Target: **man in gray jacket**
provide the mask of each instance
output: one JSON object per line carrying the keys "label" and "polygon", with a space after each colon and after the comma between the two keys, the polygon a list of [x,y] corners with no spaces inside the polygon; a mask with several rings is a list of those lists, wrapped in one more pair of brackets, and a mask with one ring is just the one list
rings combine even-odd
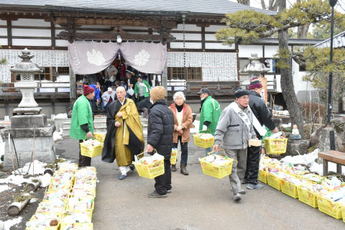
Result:
{"label": "man in gray jacket", "polygon": [[226,107],[222,113],[217,126],[215,134],[215,144],[212,149],[217,152],[222,148],[229,157],[234,159],[234,165],[233,163],[232,173],[229,177],[233,195],[233,200],[238,203],[241,199],[241,193],[245,195],[245,191],[241,188],[241,180],[243,180],[245,175],[247,160],[247,153],[248,141],[253,138],[256,139],[256,135],[252,124],[253,122],[253,114],[249,106],[249,93],[247,90],[240,89],[235,92],[236,100]]}

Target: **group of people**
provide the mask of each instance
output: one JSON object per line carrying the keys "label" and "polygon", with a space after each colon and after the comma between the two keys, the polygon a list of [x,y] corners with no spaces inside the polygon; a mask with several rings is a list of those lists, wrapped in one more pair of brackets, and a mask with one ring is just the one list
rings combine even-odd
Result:
{"label": "group of people", "polygon": [[[103,112],[106,111],[108,105],[115,101],[117,96],[115,92],[117,87],[121,87],[125,88],[126,92],[126,97],[134,100],[137,106],[141,105],[142,101],[149,98],[149,94],[151,87],[148,80],[146,75],[140,73],[136,74],[134,71],[126,70],[124,79],[122,81],[116,80],[115,81],[115,77],[111,76],[101,85],[99,81],[92,83],[86,83],[94,89],[95,94],[94,98],[90,100],[93,113]],[[142,110],[143,106],[138,109]]]}
{"label": "group of people", "polygon": [[[165,88],[161,86],[154,87],[147,93],[151,105],[149,109],[147,143],[144,147],[143,129],[138,111],[134,101],[128,97],[125,87],[119,86],[116,90],[116,99],[107,106],[107,129],[102,156],[103,161],[111,163],[115,161],[119,167],[120,172],[118,179],[122,180],[126,178],[129,172],[134,170],[132,163],[135,155],[144,152],[151,154],[158,153],[164,156],[164,163],[165,173],[155,178],[155,191],[148,196],[154,198],[164,198],[171,192],[171,171],[177,171],[176,165],[171,165],[170,160],[172,148],[177,148],[179,143],[181,148],[180,171],[183,175],[190,175],[187,169],[188,157],[188,143],[190,139],[190,130],[193,126],[193,116],[191,107],[186,102],[184,92],[176,92],[173,96],[173,102],[169,107],[166,100],[167,92]],[[230,182],[233,194],[233,200],[237,202],[241,200],[241,195],[246,194],[241,184],[246,184],[247,189],[256,189],[260,187],[257,180],[261,148],[257,146],[248,146],[249,139],[259,139],[265,135],[266,130],[263,125],[274,132],[278,131],[273,122],[270,113],[260,95],[262,85],[258,79],[253,79],[249,86],[249,90],[238,89],[235,93],[235,101],[231,103],[222,111],[219,103],[211,96],[211,92],[206,88],[202,88],[199,92],[201,103],[199,132],[209,133],[215,136],[215,143],[212,150],[207,148],[207,152],[218,152],[222,150],[227,155],[235,160],[230,178]],[[88,101],[94,97],[94,91],[92,87],[84,85],[84,94],[78,98],[73,107],[70,136],[80,141],[93,137],[93,129],[92,110]],[[79,166],[90,166],[91,158],[79,154]]]}

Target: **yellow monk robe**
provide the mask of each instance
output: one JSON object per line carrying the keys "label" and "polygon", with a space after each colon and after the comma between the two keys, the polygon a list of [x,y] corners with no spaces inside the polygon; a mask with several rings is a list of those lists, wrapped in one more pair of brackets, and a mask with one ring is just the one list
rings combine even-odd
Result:
{"label": "yellow monk robe", "polygon": [[122,105],[119,111],[122,113],[122,117],[117,117],[115,114],[115,120],[121,124],[121,126],[117,128],[115,136],[115,151],[116,161],[119,166],[129,166],[132,162],[132,154],[127,146],[129,142],[129,135],[128,126],[138,139],[142,142],[144,142],[143,131],[142,125],[140,119],[136,106],[133,100],[130,99],[126,99],[126,104]]}

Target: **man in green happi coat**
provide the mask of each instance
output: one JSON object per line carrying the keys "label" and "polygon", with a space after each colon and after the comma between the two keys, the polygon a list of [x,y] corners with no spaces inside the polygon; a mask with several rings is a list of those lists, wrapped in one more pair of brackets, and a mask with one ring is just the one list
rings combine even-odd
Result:
{"label": "man in green happi coat", "polygon": [[[88,138],[92,138],[94,130],[93,115],[90,102],[88,101],[93,99],[95,94],[94,93],[94,89],[87,85],[83,85],[83,94],[75,102],[73,106],[71,123],[70,132],[70,136],[71,138],[79,140],[79,143]],[[79,167],[87,166],[91,166],[91,158],[86,156],[82,156],[79,148]]]}
{"label": "man in green happi coat", "polygon": [[206,88],[202,88],[198,93],[200,96],[201,102],[200,119],[199,132],[205,133],[209,133],[213,135],[214,135],[217,125],[221,112],[221,108],[218,102],[213,98],[212,97],[210,91]]}

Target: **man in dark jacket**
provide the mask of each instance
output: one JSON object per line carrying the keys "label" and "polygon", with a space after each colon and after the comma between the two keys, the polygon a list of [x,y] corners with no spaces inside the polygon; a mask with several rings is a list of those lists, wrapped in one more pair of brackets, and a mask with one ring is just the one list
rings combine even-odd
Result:
{"label": "man in dark jacket", "polygon": [[[273,132],[278,132],[278,130],[275,126],[274,122],[272,120],[272,116],[260,94],[262,90],[262,85],[258,78],[251,79],[249,87],[249,104],[252,111],[255,116],[261,125],[264,125]],[[247,161],[247,167],[245,175],[245,181],[247,184],[246,188],[251,190],[256,189],[263,187],[257,182],[259,167],[261,148],[261,146],[257,147],[258,146],[248,146]],[[256,131],[257,138],[261,139],[261,135],[259,134],[258,130],[254,130]]]}
{"label": "man in dark jacket", "polygon": [[164,163],[165,173],[162,175],[155,178],[155,191],[149,194],[149,198],[165,198],[172,188],[171,183],[171,174],[170,163],[171,151],[173,146],[173,142],[174,120],[172,111],[168,107],[166,103],[165,98],[167,93],[164,87],[158,86],[151,90],[150,94],[150,98],[153,103],[149,111],[148,128],[147,145],[146,150],[149,154],[153,154],[155,149],[159,154],[164,156]]}

